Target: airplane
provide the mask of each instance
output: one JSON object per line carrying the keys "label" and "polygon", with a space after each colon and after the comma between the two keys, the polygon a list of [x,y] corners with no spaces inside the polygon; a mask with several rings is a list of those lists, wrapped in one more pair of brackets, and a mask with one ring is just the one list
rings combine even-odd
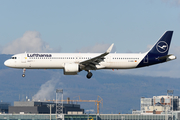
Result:
{"label": "airplane", "polygon": [[23,72],[22,77],[25,77],[25,73],[26,69],[63,69],[64,73],[64,75],[77,75],[81,70],[87,71],[87,76],[85,76],[89,79],[91,78],[93,74],[92,74],[91,70],[110,69],[130,69],[143,67],[161,63],[169,61],[176,59],[176,58],[177,57],[172,54],[168,54],[169,49],[171,40],[173,33],[173,31],[166,31],[162,36],[154,45],[150,50],[144,53],[110,53],[112,49],[114,44],[111,45],[106,52],[102,53],[26,53],[16,54],[11,57],[11,59],[6,60],[4,63],[5,66],[13,68],[23,69]]}

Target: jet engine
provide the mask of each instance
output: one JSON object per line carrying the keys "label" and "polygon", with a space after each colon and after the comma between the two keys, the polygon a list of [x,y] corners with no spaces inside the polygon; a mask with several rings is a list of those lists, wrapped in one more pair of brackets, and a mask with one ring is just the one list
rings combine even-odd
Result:
{"label": "jet engine", "polygon": [[79,64],[73,63],[65,63],[64,68],[64,75],[78,75],[76,74],[81,71],[80,70]]}

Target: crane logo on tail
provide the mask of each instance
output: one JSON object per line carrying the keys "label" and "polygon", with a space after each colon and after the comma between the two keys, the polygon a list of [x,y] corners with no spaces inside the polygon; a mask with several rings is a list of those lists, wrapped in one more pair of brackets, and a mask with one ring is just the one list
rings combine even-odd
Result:
{"label": "crane logo on tail", "polygon": [[168,49],[168,45],[165,41],[161,41],[157,43],[156,48],[159,53],[165,53]]}

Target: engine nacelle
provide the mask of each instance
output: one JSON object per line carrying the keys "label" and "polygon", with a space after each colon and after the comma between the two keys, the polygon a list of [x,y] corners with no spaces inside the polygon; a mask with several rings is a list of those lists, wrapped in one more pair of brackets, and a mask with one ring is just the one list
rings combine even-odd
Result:
{"label": "engine nacelle", "polygon": [[168,61],[176,59],[176,56],[172,55],[170,55],[167,59],[166,61]]}
{"label": "engine nacelle", "polygon": [[65,63],[64,68],[64,75],[78,75],[76,74],[80,71],[79,68],[79,64],[73,63]]}

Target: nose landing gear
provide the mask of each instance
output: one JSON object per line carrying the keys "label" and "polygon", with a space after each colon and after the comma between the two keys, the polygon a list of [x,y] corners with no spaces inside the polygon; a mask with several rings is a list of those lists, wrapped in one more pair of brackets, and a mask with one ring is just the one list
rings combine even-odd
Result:
{"label": "nose landing gear", "polygon": [[93,74],[89,71],[91,70],[89,70],[87,76],[86,76],[89,80],[91,78]]}
{"label": "nose landing gear", "polygon": [[25,77],[25,73],[26,69],[24,67],[22,77],[24,78]]}

